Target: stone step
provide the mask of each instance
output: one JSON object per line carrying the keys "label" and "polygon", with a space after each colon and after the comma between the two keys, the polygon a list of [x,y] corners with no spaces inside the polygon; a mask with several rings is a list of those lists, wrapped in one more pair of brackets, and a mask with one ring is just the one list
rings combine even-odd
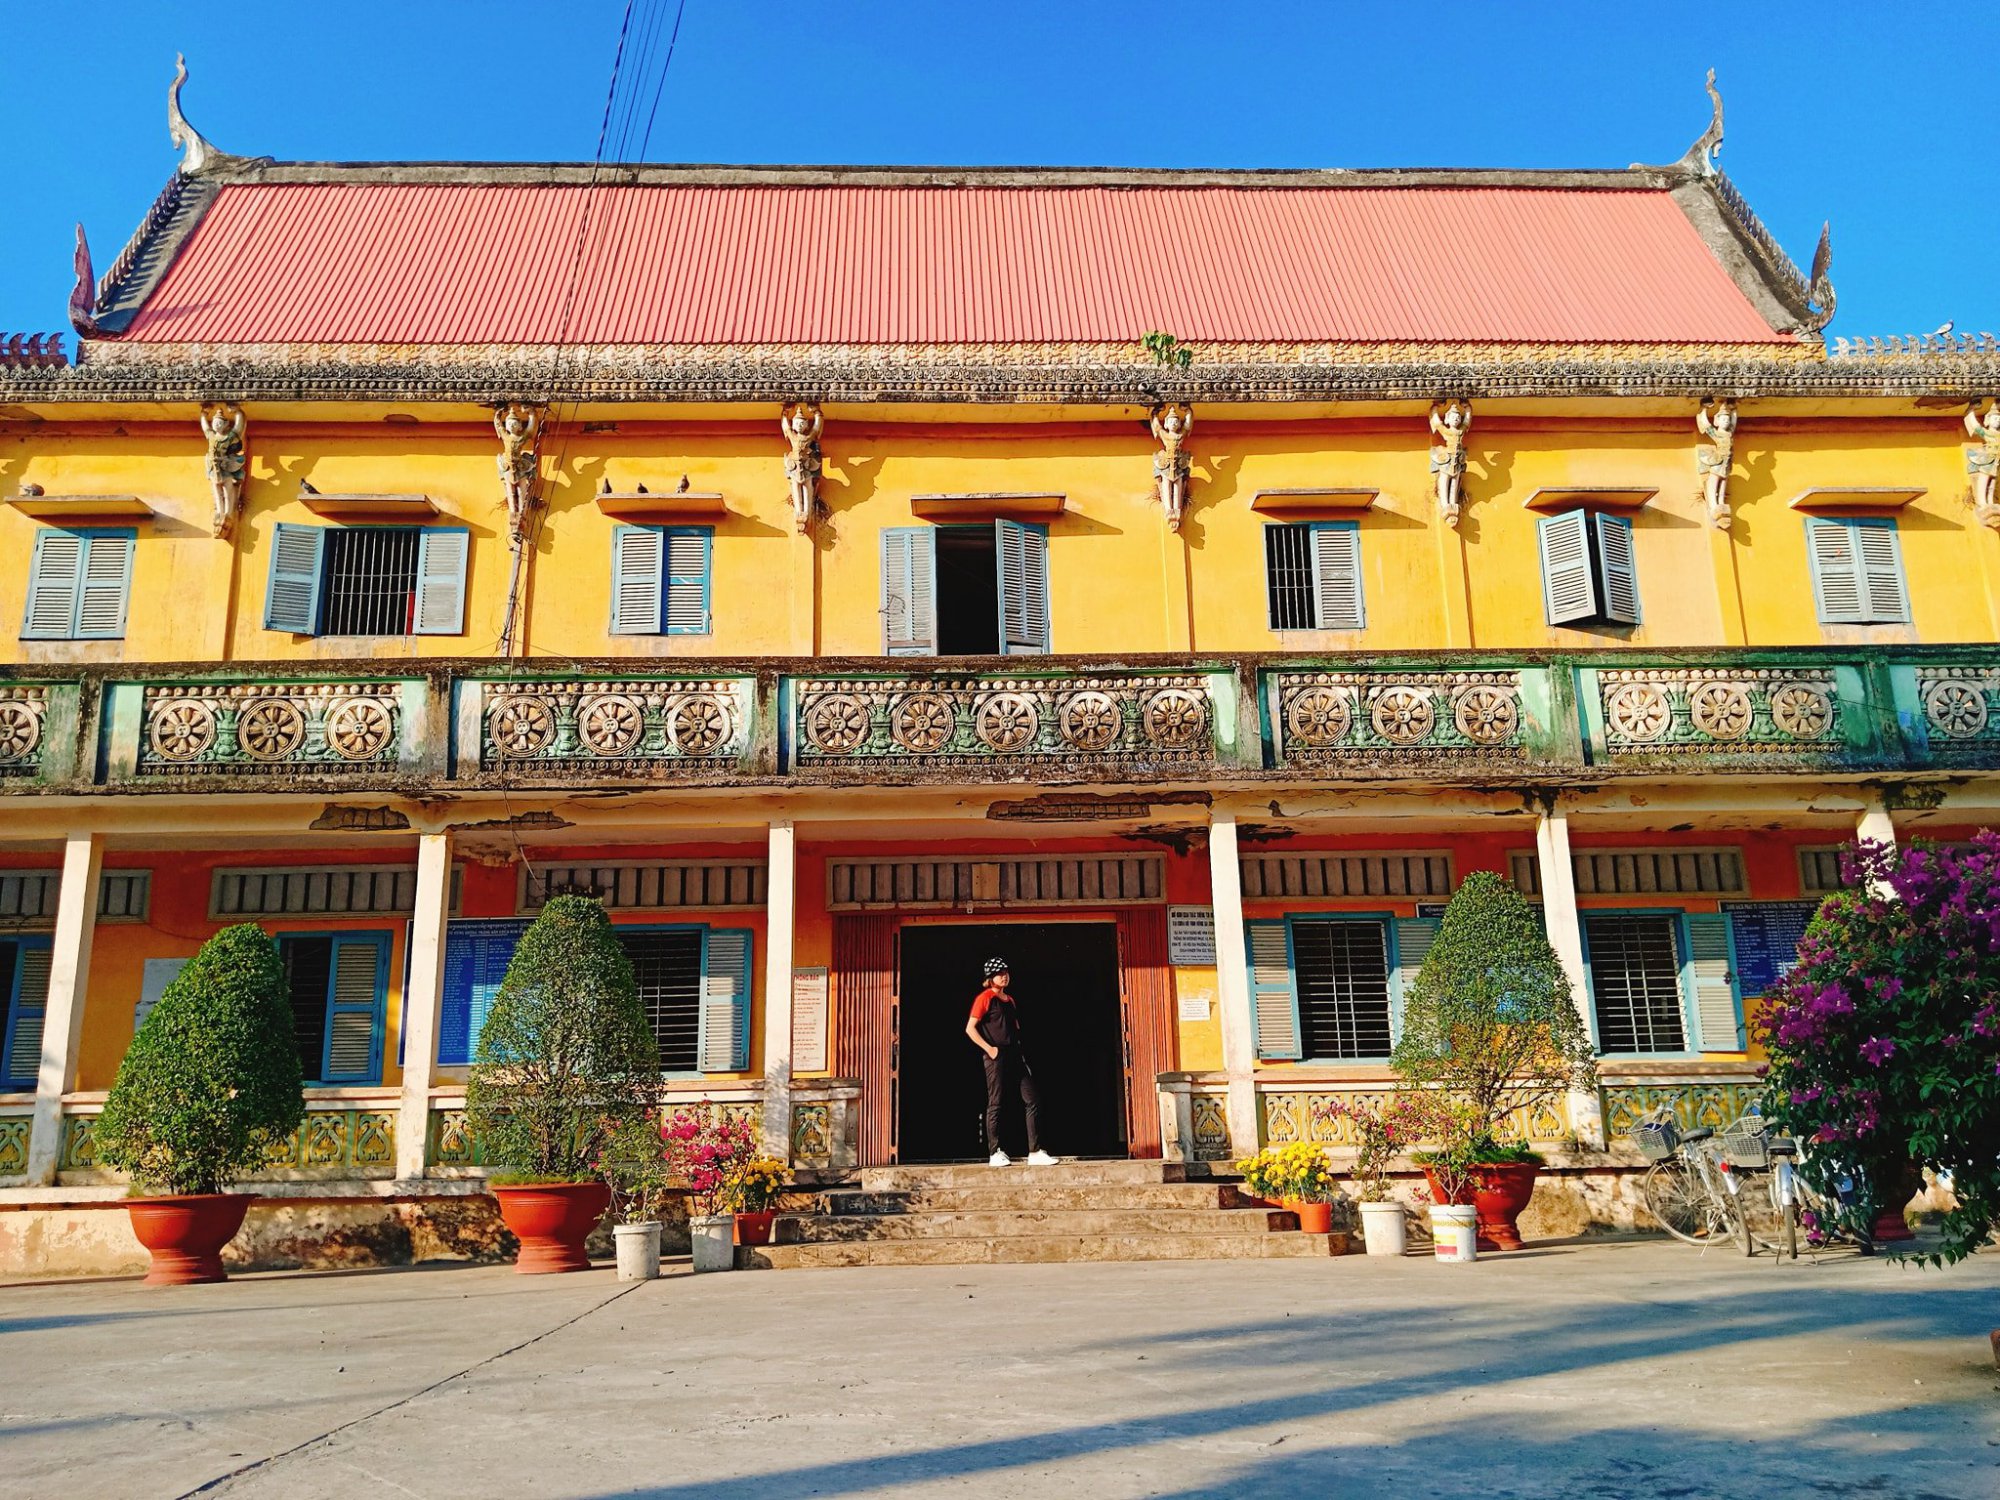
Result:
{"label": "stone step", "polygon": [[1143,1183],[1096,1185],[1027,1185],[1009,1177],[999,1182],[974,1186],[922,1188],[899,1192],[828,1191],[822,1195],[828,1213],[842,1215],[915,1212],[1185,1209],[1230,1209],[1261,1206],[1246,1199],[1234,1185],[1218,1183]]}
{"label": "stone step", "polygon": [[1321,1235],[1297,1233],[1142,1234],[1019,1235],[978,1238],[840,1241],[738,1248],[735,1261],[739,1269],[1075,1262],[1329,1257],[1346,1254],[1348,1238],[1344,1233]]}
{"label": "stone step", "polygon": [[1053,1166],[1033,1167],[1018,1163],[1002,1169],[979,1163],[920,1165],[864,1168],[860,1173],[861,1187],[868,1192],[903,1191],[915,1188],[954,1188],[992,1185],[996,1179],[1042,1186],[1069,1186],[1179,1183],[1186,1179],[1185,1165],[1154,1160],[1105,1160],[1097,1161],[1060,1161]]}
{"label": "stone step", "polygon": [[1263,1209],[1217,1210],[1213,1206],[1203,1209],[1168,1209],[934,1212],[780,1217],[773,1228],[780,1243],[803,1243],[1036,1236],[1070,1238],[1168,1234],[1260,1234],[1297,1231],[1297,1216],[1287,1211]]}

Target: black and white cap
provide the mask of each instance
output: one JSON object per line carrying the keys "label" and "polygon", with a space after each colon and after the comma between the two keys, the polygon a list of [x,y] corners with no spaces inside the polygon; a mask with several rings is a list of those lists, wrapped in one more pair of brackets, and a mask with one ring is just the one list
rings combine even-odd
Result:
{"label": "black and white cap", "polygon": [[983,974],[986,979],[990,979],[1000,974],[1010,972],[1010,966],[1004,958],[994,956],[986,961],[983,968]]}

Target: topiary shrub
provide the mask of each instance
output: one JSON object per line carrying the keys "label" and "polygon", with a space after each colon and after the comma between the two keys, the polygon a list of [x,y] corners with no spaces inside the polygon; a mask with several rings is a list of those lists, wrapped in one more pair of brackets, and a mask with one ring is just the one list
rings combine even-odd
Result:
{"label": "topiary shrub", "polygon": [[1570,1090],[1596,1086],[1595,1054],[1569,980],[1548,941],[1535,909],[1510,882],[1489,871],[1470,874],[1449,902],[1438,933],[1404,1001],[1402,1031],[1390,1061],[1408,1091],[1443,1091],[1468,1107],[1465,1125],[1487,1160],[1534,1159],[1524,1146],[1508,1149],[1502,1142],[1511,1116],[1548,1106]]}
{"label": "topiary shrub", "polygon": [[521,938],[479,1037],[467,1086],[467,1117],[498,1183],[595,1181],[604,1151],[658,1104],[661,1090],[657,1045],[638,997],[632,970],[599,900],[562,894],[551,899]]}
{"label": "topiary shrub", "polygon": [[127,1172],[140,1189],[174,1195],[215,1194],[262,1161],[268,1148],[295,1133],[304,1117],[303,1086],[287,983],[275,943],[257,924],[241,924],[220,931],[179,971],[146,1018],[121,1064],[97,1128],[98,1159]]}

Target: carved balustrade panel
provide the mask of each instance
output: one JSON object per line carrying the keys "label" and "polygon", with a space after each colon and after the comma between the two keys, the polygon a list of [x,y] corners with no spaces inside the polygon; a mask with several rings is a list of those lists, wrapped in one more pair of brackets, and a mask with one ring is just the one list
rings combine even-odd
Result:
{"label": "carved balustrade panel", "polygon": [[141,776],[231,775],[377,775],[396,769],[404,757],[406,722],[402,685],[394,683],[319,682],[315,683],[202,685],[146,684],[143,689],[136,769]]}
{"label": "carved balustrade panel", "polygon": [[753,685],[748,679],[696,680],[623,680],[484,683],[479,762],[483,769],[648,771],[692,763],[722,768],[738,760],[749,747],[755,720]]}
{"label": "carved balustrade panel", "polygon": [[30,777],[40,773],[47,737],[49,691],[44,685],[10,685],[0,688],[0,778]]}
{"label": "carved balustrade panel", "polygon": [[1471,764],[1519,764],[1533,757],[1537,730],[1528,700],[1528,674],[1515,670],[1487,671],[1281,671],[1268,674],[1267,684],[1278,763],[1305,768],[1378,766],[1416,770]]}
{"label": "carved balustrade panel", "polygon": [[1713,759],[1830,758],[1852,749],[1855,738],[1868,742],[1864,724],[1852,723],[1860,697],[1858,682],[1843,693],[1842,669],[1740,668],[1702,669],[1635,668],[1585,671],[1586,692],[1594,691],[1604,751],[1611,757],[1694,756]]}
{"label": "carved balustrade panel", "polygon": [[[368,1108],[310,1108],[298,1130],[267,1148],[260,1168],[246,1175],[246,1181],[310,1179],[381,1179],[395,1176],[395,1112]],[[101,1164],[98,1155],[98,1115],[73,1115],[64,1118],[58,1170],[62,1174],[86,1174],[111,1180],[123,1180],[123,1175]]]}
{"label": "carved balustrade panel", "polygon": [[[1391,1092],[1349,1089],[1260,1091],[1258,1098],[1264,1141],[1276,1145],[1307,1141],[1342,1151],[1360,1146],[1358,1128],[1350,1118],[1326,1112],[1334,1104],[1378,1111],[1389,1105]],[[1565,1101],[1558,1099],[1531,1109],[1517,1109],[1509,1113],[1506,1130],[1510,1138],[1543,1144],[1567,1143],[1574,1135]]]}
{"label": "carved balustrade panel", "polygon": [[1601,1090],[1602,1117],[1607,1138],[1614,1141],[1627,1137],[1643,1117],[1659,1108],[1670,1108],[1682,1129],[1718,1129],[1744,1114],[1763,1097],[1763,1085],[1751,1082],[1704,1080],[1673,1084],[1606,1084]]}
{"label": "carved balustrade panel", "polygon": [[32,1117],[28,1115],[0,1116],[0,1180],[26,1173],[32,1124]]}
{"label": "carved balustrade panel", "polygon": [[1952,763],[1973,759],[1989,763],[2000,748],[2000,668],[1952,664],[1915,667],[1914,682],[1931,759]]}
{"label": "carved balustrade panel", "polygon": [[1005,765],[1086,769],[1099,766],[1155,769],[1210,764],[1216,755],[1216,709],[1207,675],[1197,673],[1092,674],[1061,678],[992,676],[798,681],[793,696],[792,740],[797,768],[820,770],[889,763],[914,769],[959,769],[985,761],[997,772]]}

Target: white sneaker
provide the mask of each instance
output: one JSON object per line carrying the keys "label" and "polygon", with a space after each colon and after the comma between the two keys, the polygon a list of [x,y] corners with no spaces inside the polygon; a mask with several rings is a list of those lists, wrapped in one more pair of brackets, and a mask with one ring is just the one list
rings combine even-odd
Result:
{"label": "white sneaker", "polygon": [[1012,1159],[1002,1150],[994,1153],[989,1159],[988,1166],[999,1167],[1005,1167],[1012,1164]]}
{"label": "white sneaker", "polygon": [[1049,1166],[1057,1164],[1057,1159],[1045,1151],[1038,1149],[1029,1154],[1025,1159],[1026,1164],[1038,1166]]}

